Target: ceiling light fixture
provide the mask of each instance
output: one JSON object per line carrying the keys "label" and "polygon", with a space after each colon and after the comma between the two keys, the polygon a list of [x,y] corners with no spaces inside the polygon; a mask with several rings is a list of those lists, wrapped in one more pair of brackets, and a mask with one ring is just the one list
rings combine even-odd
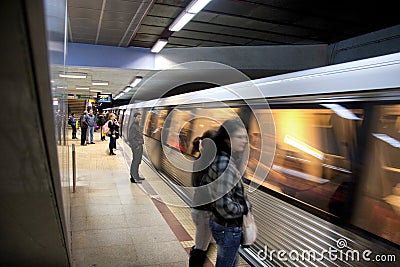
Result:
{"label": "ceiling light fixture", "polygon": [[106,86],[110,84],[106,81],[94,81],[93,80],[92,85],[99,86]]}
{"label": "ceiling light fixture", "polygon": [[164,39],[159,39],[154,45],[151,49],[151,52],[156,53],[160,52],[168,42],[168,40]]}
{"label": "ceiling light fixture", "polygon": [[169,29],[171,31],[178,31],[182,29],[191,19],[207,5],[211,0],[193,0],[184,11],[179,14],[179,15],[170,26]]}
{"label": "ceiling light fixture", "polygon": [[191,2],[186,9],[187,11],[187,12],[196,14],[202,10],[211,0],[195,0]]}
{"label": "ceiling light fixture", "polygon": [[71,74],[59,74],[59,77],[64,78],[70,78],[79,79],[83,79],[87,78],[87,74],[69,73]]}
{"label": "ceiling light fixture", "polygon": [[133,87],[127,86],[123,91],[124,93],[128,93],[132,88]]}
{"label": "ceiling light fixture", "polygon": [[132,88],[139,84],[142,80],[143,78],[139,76],[136,76],[134,80],[131,82],[129,86]]}
{"label": "ceiling light fixture", "polygon": [[120,93],[113,98],[116,99],[117,99],[121,97],[124,93],[122,92]]}
{"label": "ceiling light fixture", "polygon": [[184,12],[181,13],[171,25],[169,28],[170,31],[180,31],[193,17],[197,14],[189,13],[188,13],[184,11]]}
{"label": "ceiling light fixture", "polygon": [[90,87],[77,87],[74,89],[79,90],[90,90]]}

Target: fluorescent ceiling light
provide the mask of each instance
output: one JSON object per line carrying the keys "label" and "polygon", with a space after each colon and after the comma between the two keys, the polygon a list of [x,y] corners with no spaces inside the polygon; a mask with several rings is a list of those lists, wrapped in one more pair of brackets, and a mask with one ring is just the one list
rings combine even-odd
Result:
{"label": "fluorescent ceiling light", "polygon": [[142,80],[143,78],[139,76],[136,76],[134,80],[133,80],[129,86],[132,88],[139,84]]}
{"label": "fluorescent ceiling light", "polygon": [[88,87],[77,87],[74,89],[79,90],[90,90],[90,88]]}
{"label": "fluorescent ceiling light", "polygon": [[124,89],[126,90],[123,90],[124,93],[128,93],[132,88],[133,87],[128,86]]}
{"label": "fluorescent ceiling light", "polygon": [[164,39],[159,39],[154,45],[151,49],[151,52],[156,53],[160,52],[164,47],[167,44],[168,40]]}
{"label": "fluorescent ceiling light", "polygon": [[196,14],[192,13],[188,13],[184,11],[179,15],[171,25],[169,28],[170,31],[178,31],[182,29]]}
{"label": "fluorescent ceiling light", "polygon": [[208,4],[211,0],[193,0],[184,11],[179,14],[179,15],[170,26],[169,29],[171,31],[178,31],[182,29],[190,20]]}
{"label": "fluorescent ceiling light", "polygon": [[59,74],[59,77],[64,78],[69,78],[82,79],[87,78],[87,75],[85,74]]}
{"label": "fluorescent ceiling light", "polygon": [[108,82],[100,81],[94,81],[93,80],[92,85],[103,86],[101,85],[106,86],[110,84]]}
{"label": "fluorescent ceiling light", "polygon": [[189,5],[187,9],[187,12],[191,13],[195,13],[196,14],[202,10],[211,0],[193,0]]}

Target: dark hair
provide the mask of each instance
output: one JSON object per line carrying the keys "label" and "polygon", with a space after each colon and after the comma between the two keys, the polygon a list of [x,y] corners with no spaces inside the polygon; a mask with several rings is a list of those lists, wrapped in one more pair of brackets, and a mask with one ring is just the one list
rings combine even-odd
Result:
{"label": "dark hair", "polygon": [[[201,140],[208,138],[212,139],[216,136],[217,132],[216,130],[208,130],[203,133],[201,137],[196,137],[193,141],[193,145],[192,154],[197,151],[199,151],[199,147],[200,141]],[[208,168],[203,168],[203,169],[199,171],[194,171],[192,175],[192,185],[195,186],[201,186],[203,175],[207,173],[208,172]],[[204,158],[200,158],[196,163],[195,161],[194,168],[196,170],[198,166],[199,167],[206,167],[206,163]],[[204,149],[203,153],[207,153],[208,149],[206,149],[208,148]],[[193,150],[196,145],[197,150],[193,151]],[[206,145],[207,147],[207,144],[203,144]]]}
{"label": "dark hair", "polygon": [[217,149],[217,153],[223,151],[229,154],[230,156],[231,152],[231,147],[227,144],[226,140],[230,141],[230,137],[229,134],[231,134],[236,131],[243,128],[244,126],[242,122],[238,120],[234,119],[230,119],[232,120],[226,120],[220,127],[217,132],[217,134],[213,139],[216,145]]}
{"label": "dark hair", "polygon": [[211,139],[215,137],[217,135],[217,131],[215,130],[211,130],[213,129],[209,130],[208,130],[204,132],[200,138],[202,140],[206,138],[211,138]]}
{"label": "dark hair", "polygon": [[202,137],[195,137],[192,142],[192,147],[191,154],[193,154],[197,152],[199,152],[199,146],[201,138]]}
{"label": "dark hair", "polygon": [[142,114],[138,112],[137,112],[135,113],[134,113],[133,117],[135,117],[135,118],[140,115]]}

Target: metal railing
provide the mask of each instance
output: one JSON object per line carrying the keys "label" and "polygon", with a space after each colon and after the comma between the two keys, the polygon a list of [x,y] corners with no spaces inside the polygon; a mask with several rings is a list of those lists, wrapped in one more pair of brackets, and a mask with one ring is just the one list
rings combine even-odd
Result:
{"label": "metal railing", "polygon": [[73,193],[77,192],[76,191],[76,157],[75,144],[72,144],[72,166],[73,182]]}

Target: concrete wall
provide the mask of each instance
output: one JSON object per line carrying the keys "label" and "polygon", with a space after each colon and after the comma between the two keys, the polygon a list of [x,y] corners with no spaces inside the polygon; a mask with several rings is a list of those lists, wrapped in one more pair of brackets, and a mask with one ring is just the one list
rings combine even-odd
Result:
{"label": "concrete wall", "polygon": [[2,128],[0,142],[2,156],[0,163],[0,212],[1,216],[0,229],[0,266],[69,266],[65,226],[65,220],[62,208],[63,204],[60,194],[60,179],[54,126],[47,53],[45,28],[43,0],[5,0],[0,2],[0,24],[6,27],[0,27],[0,34],[4,37],[0,44],[1,62],[0,83],[2,95],[2,102],[0,106],[2,117]]}
{"label": "concrete wall", "polygon": [[156,55],[155,69],[164,69],[180,63],[195,61],[209,61],[221,63],[240,70],[279,70],[292,71],[323,66],[327,64],[327,45],[309,45],[287,46],[264,46],[242,47],[212,47],[208,48],[204,47],[196,48],[179,48],[165,49]]}
{"label": "concrete wall", "polygon": [[336,43],[329,46],[328,55],[328,64],[334,64],[352,61],[399,52],[400,52],[400,24],[389,28],[374,32],[359,36]]}

